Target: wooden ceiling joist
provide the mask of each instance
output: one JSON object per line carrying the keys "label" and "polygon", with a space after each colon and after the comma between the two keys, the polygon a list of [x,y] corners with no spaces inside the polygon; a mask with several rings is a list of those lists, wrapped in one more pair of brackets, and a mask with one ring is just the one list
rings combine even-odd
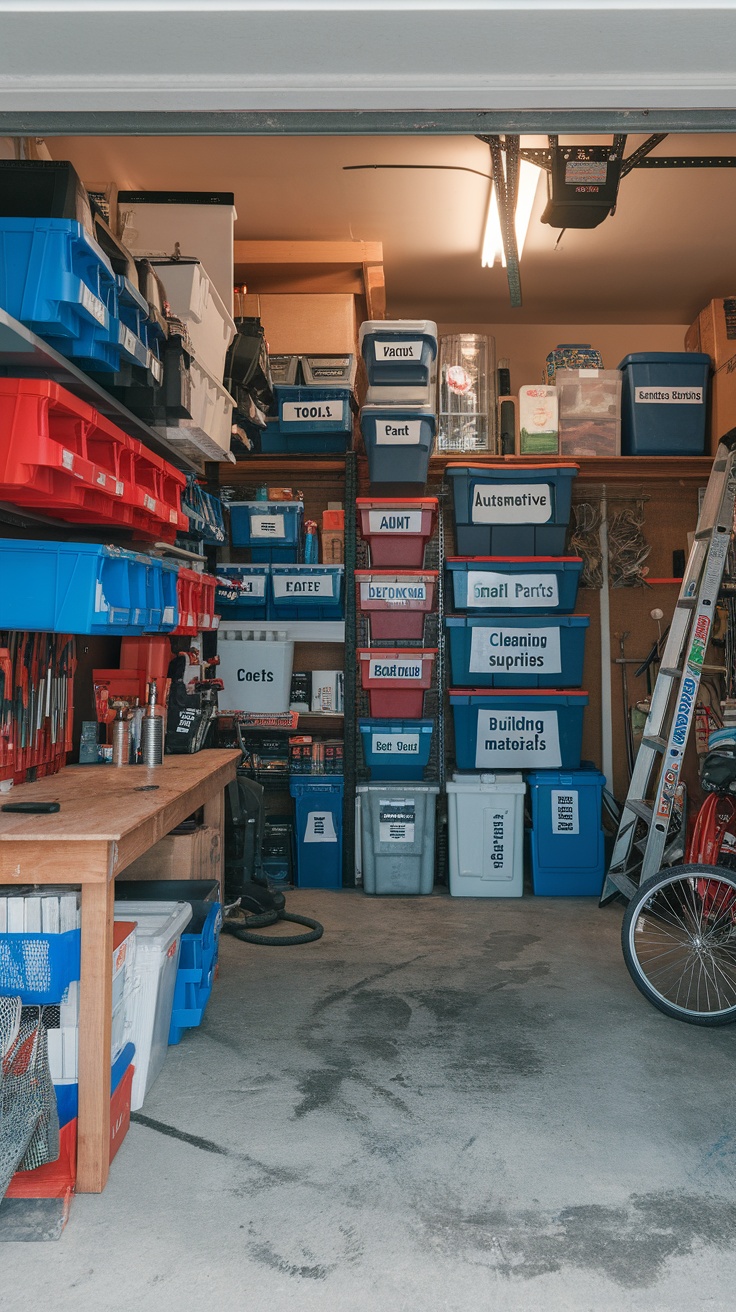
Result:
{"label": "wooden ceiling joist", "polygon": [[349,293],[365,298],[367,319],[384,319],[386,311],[386,299],[382,243],[354,241],[261,241],[235,240],[234,245],[235,283],[245,284],[250,293]]}

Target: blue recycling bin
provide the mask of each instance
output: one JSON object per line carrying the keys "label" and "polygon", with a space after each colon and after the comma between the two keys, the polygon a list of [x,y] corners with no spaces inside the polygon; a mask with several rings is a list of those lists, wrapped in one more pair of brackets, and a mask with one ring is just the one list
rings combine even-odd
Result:
{"label": "blue recycling bin", "polygon": [[618,365],[623,375],[622,398],[622,455],[696,456],[705,454],[708,383],[711,365],[710,357],[706,354],[683,352],[631,353]]}
{"label": "blue recycling bin", "polygon": [[290,781],[290,792],[295,801],[296,861],[295,883],[297,887],[339,889],[342,884],[343,805],[344,783],[343,776],[293,776]]}
{"label": "blue recycling bin", "polygon": [[583,762],[580,769],[571,771],[533,770],[527,776],[532,812],[531,847],[534,894],[541,896],[600,897],[606,868],[602,819],[602,795],[606,778],[589,762]]}

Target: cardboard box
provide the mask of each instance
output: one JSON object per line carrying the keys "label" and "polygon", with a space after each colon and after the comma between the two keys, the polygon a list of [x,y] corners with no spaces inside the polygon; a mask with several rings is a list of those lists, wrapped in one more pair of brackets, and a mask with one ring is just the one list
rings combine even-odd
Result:
{"label": "cardboard box", "polygon": [[736,297],[713,299],[700,313],[685,335],[685,350],[707,354],[712,358],[714,370],[719,370],[727,364],[736,353]]}
{"label": "cardboard box", "polygon": [[711,421],[710,428],[711,438],[710,451],[715,454],[721,437],[736,427],[736,353],[713,374],[711,385]]}
{"label": "cardboard box", "polygon": [[125,869],[123,878],[133,880],[185,880],[220,879],[222,867],[221,839],[218,830],[202,825],[190,834],[166,836]]}
{"label": "cardboard box", "polygon": [[242,298],[244,315],[259,317],[263,325],[269,351],[273,354],[312,354],[348,352],[357,353],[358,322],[355,297],[351,294],[265,294],[247,294]]}
{"label": "cardboard box", "polygon": [[344,564],[344,531],[338,530],[323,530],[321,534],[321,562],[327,564]]}

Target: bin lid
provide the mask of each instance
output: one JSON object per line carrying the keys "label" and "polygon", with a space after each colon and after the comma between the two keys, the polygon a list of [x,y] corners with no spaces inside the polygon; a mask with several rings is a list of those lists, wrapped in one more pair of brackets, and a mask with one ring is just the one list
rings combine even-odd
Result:
{"label": "bin lid", "polygon": [[448,696],[453,697],[477,697],[492,698],[507,697],[519,699],[523,697],[546,698],[570,698],[577,697],[589,699],[588,691],[582,690],[554,689],[542,689],[538,688],[524,689],[463,687],[463,688],[448,688]]}
{"label": "bin lid", "polygon": [[446,472],[461,471],[474,477],[483,477],[494,472],[502,472],[506,474],[521,475],[528,472],[544,471],[573,470],[577,473],[580,467],[576,462],[555,460],[545,463],[490,463],[481,467],[469,465],[465,462],[448,462],[446,466]]}
{"label": "bin lid", "polygon": [[439,570],[432,570],[390,569],[376,569],[369,568],[354,571],[355,579],[370,579],[374,577],[391,578],[397,580],[408,579],[419,582],[429,582],[436,581],[439,576]]}
{"label": "bin lid", "polygon": [[436,414],[429,404],[414,401],[406,403],[374,402],[363,405],[360,410],[360,419],[364,415],[375,418],[386,416],[398,421],[403,417],[410,418],[422,418],[436,422]]}
{"label": "bin lid", "polygon": [[437,652],[438,648],[407,648],[389,647],[364,649],[359,648],[357,653],[361,659],[366,660],[390,656],[407,656],[422,659],[427,658],[433,660]]}
{"label": "bin lid", "polygon": [[361,324],[359,332],[359,346],[362,346],[365,336],[369,334],[383,334],[422,335],[437,339],[437,322],[426,320],[407,320],[366,321]]}
{"label": "bin lid", "polygon": [[368,498],[356,498],[356,507],[361,508],[381,509],[391,507],[411,507],[437,511],[438,505],[438,498],[403,498],[368,497]]}
{"label": "bin lid", "polygon": [[345,568],[343,564],[317,563],[296,563],[292,564],[273,564],[261,568],[270,569],[272,574],[280,574],[307,573],[314,571],[321,573],[342,574]]}
{"label": "bin lid", "polygon": [[407,733],[414,733],[418,732],[432,734],[434,727],[434,721],[425,719],[416,720],[383,719],[375,718],[362,718],[358,720],[358,726],[361,733],[369,733],[374,731],[397,736]]}
{"label": "bin lid", "polygon": [[685,352],[649,352],[627,354],[617,367],[622,370],[631,365],[642,364],[686,365],[705,366],[711,367],[711,357],[705,353]]}
{"label": "bin lid", "polygon": [[433,795],[438,795],[440,791],[439,784],[404,781],[378,781],[360,784],[356,787],[356,793],[360,794],[377,793],[398,797],[407,797],[421,793]]}
{"label": "bin lid", "polygon": [[589,615],[562,615],[554,613],[546,615],[463,614],[446,616],[445,621],[446,627],[519,627],[546,628],[553,627],[589,627],[590,619]]}
{"label": "bin lid", "polygon": [[133,917],[137,923],[136,946],[137,958],[142,954],[154,954],[165,957],[172,944],[187,926],[192,917],[192,906],[187,902],[166,902],[126,901],[115,903],[114,915],[116,920],[129,920]]}
{"label": "bin lid", "polygon": [[559,566],[578,565],[582,566],[583,562],[582,558],[576,557],[520,556],[516,557],[508,556],[495,557],[491,556],[478,556],[474,557],[446,557],[445,562],[446,566],[450,567],[485,563],[502,564],[533,563],[551,563]]}
{"label": "bin lid", "polygon": [[579,768],[574,770],[555,769],[541,770],[534,770],[527,772],[527,781],[530,786],[575,787],[585,786],[600,787],[606,784],[605,777],[591,761],[582,761]]}
{"label": "bin lid", "polygon": [[527,789],[522,774],[516,771],[484,771],[475,773],[454,772],[451,780],[447,780],[446,789],[447,793],[456,792],[491,793],[515,792],[523,794]]}
{"label": "bin lid", "polygon": [[305,508],[302,500],[285,501],[255,500],[253,501],[229,501],[222,503],[230,507],[243,508],[256,511],[260,513],[279,512],[291,509],[301,514]]}

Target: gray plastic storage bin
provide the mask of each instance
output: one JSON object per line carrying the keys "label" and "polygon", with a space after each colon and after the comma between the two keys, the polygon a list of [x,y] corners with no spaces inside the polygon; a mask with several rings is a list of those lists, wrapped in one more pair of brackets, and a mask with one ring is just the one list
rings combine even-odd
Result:
{"label": "gray plastic storage bin", "polygon": [[438,784],[384,783],[362,784],[357,789],[359,804],[358,850],[364,890],[368,894],[414,895],[431,893],[434,881],[435,815]]}

